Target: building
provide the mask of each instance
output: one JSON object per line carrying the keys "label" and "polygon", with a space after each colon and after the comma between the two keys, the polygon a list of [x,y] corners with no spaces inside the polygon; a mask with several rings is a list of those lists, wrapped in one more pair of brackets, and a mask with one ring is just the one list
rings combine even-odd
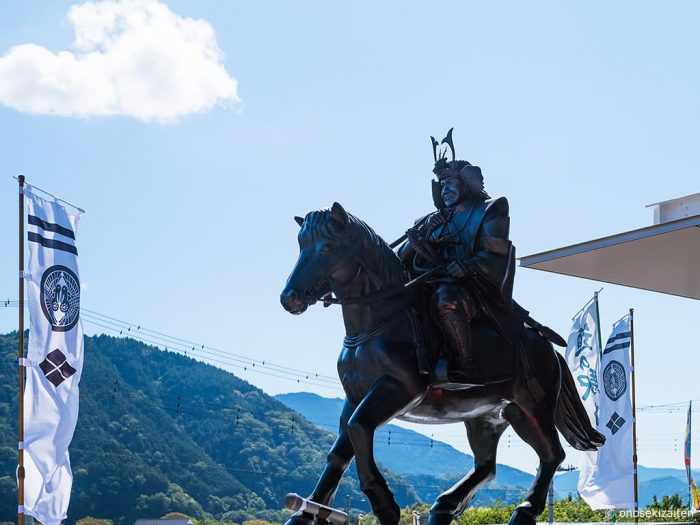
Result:
{"label": "building", "polygon": [[700,300],[700,193],[688,196],[652,204],[654,220],[651,226],[527,256],[520,259],[520,266],[609,283]]}

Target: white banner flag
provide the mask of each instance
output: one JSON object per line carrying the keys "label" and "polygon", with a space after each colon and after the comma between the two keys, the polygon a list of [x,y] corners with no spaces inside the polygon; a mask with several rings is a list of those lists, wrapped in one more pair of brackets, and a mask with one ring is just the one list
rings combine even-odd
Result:
{"label": "white banner flag", "polygon": [[[566,360],[574,378],[578,392],[594,427],[598,427],[599,415],[599,357],[600,353],[598,335],[597,301],[595,300],[589,303],[575,318],[568,340],[565,355]],[[594,468],[595,452],[584,452],[580,467],[578,490],[582,495],[590,484]]]}
{"label": "white banner flag", "polygon": [[606,442],[594,455],[594,467],[588,483],[580,491],[582,498],[594,509],[622,509],[635,510],[633,478],[634,474],[633,453],[633,418],[631,396],[631,372],[630,355],[631,337],[630,316],[627,315],[615,324],[603,351],[601,363],[601,378],[600,417],[597,430],[605,435]]}
{"label": "white banner flag", "polygon": [[25,472],[24,513],[32,516],[45,525],[59,525],[67,516],[72,484],[72,475],[68,450],[76,426],[78,415],[79,384],[83,362],[83,333],[80,321],[80,285],[75,238],[80,213],[67,209],[59,203],[42,199],[33,193],[30,185],[25,188],[28,213],[28,270],[26,274],[30,322],[24,401],[24,458]]}

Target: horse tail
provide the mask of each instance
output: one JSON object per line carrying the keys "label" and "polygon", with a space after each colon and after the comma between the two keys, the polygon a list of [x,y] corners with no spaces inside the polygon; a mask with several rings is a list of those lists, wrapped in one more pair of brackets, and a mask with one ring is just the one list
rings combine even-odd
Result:
{"label": "horse tail", "polygon": [[580,398],[572,374],[562,354],[555,352],[559,361],[561,372],[561,386],[554,414],[555,426],[573,448],[582,451],[595,451],[605,443],[605,436],[599,432],[592,426],[587,412]]}

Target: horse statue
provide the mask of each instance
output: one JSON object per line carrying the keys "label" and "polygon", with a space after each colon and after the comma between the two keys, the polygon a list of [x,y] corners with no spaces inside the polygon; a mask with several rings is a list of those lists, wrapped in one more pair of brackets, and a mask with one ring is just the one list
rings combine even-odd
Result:
{"label": "horse statue", "polygon": [[[474,469],[438,497],[430,510],[429,525],[446,525],[466,510],[479,488],[495,477],[498,440],[509,425],[539,456],[539,467],[530,491],[509,519],[512,525],[535,525],[536,517],[544,511],[549,484],[565,455],[556,430],[577,450],[595,451],[606,439],[592,427],[563,356],[536,330],[523,327],[522,342],[527,363],[518,362],[511,345],[488,322],[473,325],[473,346],[485,357],[479,364],[485,376],[495,379],[470,389],[454,390],[432,387],[425,365],[429,335],[425,329],[428,313],[424,303],[415,298],[422,283],[412,287],[402,262],[390,246],[365,223],[347,212],[336,202],[332,208],[308,213],[304,219],[298,217],[300,255],[281,295],[281,303],[289,313],[300,314],[317,301],[341,303],[346,335],[336,366],[346,397],[339,423],[339,434],[328,454],[324,470],[308,500],[330,506],[340,482],[354,456],[361,487],[381,525],[398,525],[400,510],[372,455],[375,430],[395,418],[415,423],[436,424],[463,422],[474,457]],[[324,525],[328,522],[302,510],[291,516],[285,525]],[[534,395],[521,370],[527,365],[542,390]]]}

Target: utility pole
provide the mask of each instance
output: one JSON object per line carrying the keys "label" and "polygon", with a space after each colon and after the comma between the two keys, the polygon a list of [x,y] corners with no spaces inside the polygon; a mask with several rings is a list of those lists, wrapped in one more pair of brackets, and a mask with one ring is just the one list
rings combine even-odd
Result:
{"label": "utility pole", "polygon": [[[548,523],[553,525],[554,521],[554,479],[553,477],[549,487],[548,498]],[[557,472],[569,472],[577,469],[577,467],[569,465],[565,467],[560,466],[557,468]]]}

